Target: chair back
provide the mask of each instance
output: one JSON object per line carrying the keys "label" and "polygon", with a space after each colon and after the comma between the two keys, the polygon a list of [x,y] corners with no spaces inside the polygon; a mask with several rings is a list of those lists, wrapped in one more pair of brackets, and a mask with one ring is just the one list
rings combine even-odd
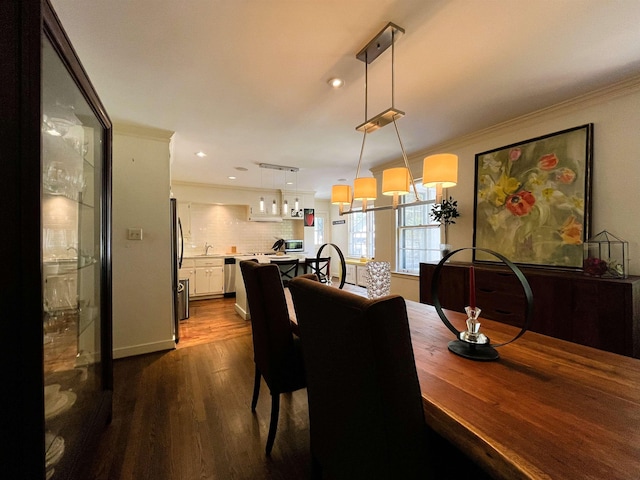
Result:
{"label": "chair back", "polygon": [[404,299],[397,295],[371,300],[299,277],[289,283],[298,322],[306,371],[312,457],[315,465],[321,469],[323,478],[340,479],[360,478],[375,479],[400,478],[404,479],[425,478],[428,460],[427,437],[420,387],[417,376]]}
{"label": "chair back", "polygon": [[240,266],[244,281],[251,320],[255,363],[272,392],[292,391],[294,384],[300,383],[297,379],[305,376],[296,370],[291,366],[298,363],[299,349],[294,341],[288,309],[278,267],[272,264],[262,264],[252,261],[241,261]]}
{"label": "chair back", "polygon": [[316,275],[321,283],[328,283],[330,276],[330,257],[323,257],[319,258],[305,258],[305,273],[314,274]]}
{"label": "chair back", "polygon": [[278,260],[272,259],[270,262],[278,266],[280,271],[281,281],[282,279],[283,286],[287,286],[289,281],[298,275],[299,259],[295,259],[287,260]]}

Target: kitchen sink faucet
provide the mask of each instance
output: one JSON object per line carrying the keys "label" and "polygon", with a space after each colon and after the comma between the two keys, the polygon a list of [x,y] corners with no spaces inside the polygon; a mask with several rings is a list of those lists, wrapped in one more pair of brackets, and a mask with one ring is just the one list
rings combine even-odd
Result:
{"label": "kitchen sink faucet", "polygon": [[213,247],[213,245],[209,245],[206,241],[205,243],[205,253],[203,254],[207,255],[208,253],[208,249]]}

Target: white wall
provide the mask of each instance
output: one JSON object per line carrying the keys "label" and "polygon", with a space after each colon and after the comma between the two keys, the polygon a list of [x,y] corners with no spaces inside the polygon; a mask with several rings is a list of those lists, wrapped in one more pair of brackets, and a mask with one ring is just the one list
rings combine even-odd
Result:
{"label": "white wall", "polygon": [[[115,358],[174,348],[172,311],[170,215],[169,207],[170,189],[170,140],[173,133],[162,130],[115,124],[113,140],[113,231],[112,254],[113,282],[113,346]],[[143,228],[143,241],[127,240],[127,230],[131,227]]]}
{"label": "white wall", "polygon": [[[459,157],[459,174],[458,185],[447,192],[458,201],[461,217],[449,230],[449,242],[456,248],[473,246],[473,222],[475,154],[539,136],[588,123],[594,123],[593,180],[591,230],[592,235],[605,230],[629,242],[630,260],[629,274],[640,275],[640,224],[635,215],[640,179],[640,79],[635,78],[576,99],[463,137],[410,156],[409,161],[414,177],[422,178],[422,160],[426,155],[442,152],[456,153]],[[395,216],[384,211],[376,214],[376,260],[390,261],[395,269]],[[419,285],[417,276],[393,274],[392,291],[414,301],[419,299]],[[455,261],[472,260],[470,251],[456,255]],[[399,161],[375,169],[374,174],[379,177],[383,168],[401,165]]]}

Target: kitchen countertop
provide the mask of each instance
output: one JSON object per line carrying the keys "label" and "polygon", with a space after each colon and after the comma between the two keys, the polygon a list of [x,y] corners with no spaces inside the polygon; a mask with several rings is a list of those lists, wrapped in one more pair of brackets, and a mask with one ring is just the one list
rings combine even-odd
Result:
{"label": "kitchen countertop", "polygon": [[372,259],[363,259],[365,260],[354,258],[346,258],[345,261],[346,264],[363,265],[367,265],[365,264],[371,260]]}
{"label": "kitchen countertop", "polygon": [[244,260],[255,259],[260,263],[270,263],[273,261],[275,265],[277,262],[297,258],[303,263],[306,255],[305,252],[296,252],[295,254],[287,255],[279,255],[271,254],[267,255],[263,254],[256,255],[244,254],[237,254],[236,257],[237,260],[236,265],[236,297],[235,310],[238,315],[245,320],[250,320],[250,315],[245,288],[240,267],[240,261]]}
{"label": "kitchen countertop", "polygon": [[220,253],[206,254],[208,255],[201,254],[185,253],[183,258],[186,259],[213,258],[240,258],[245,259],[250,258],[265,257],[269,259],[278,259],[282,260],[294,258],[304,258],[305,253],[301,251],[299,255],[296,251],[296,254],[290,254],[278,255],[274,253],[228,253],[224,254]]}
{"label": "kitchen countertop", "polygon": [[191,254],[185,253],[183,258],[186,259],[212,258],[233,258],[243,256],[248,256],[251,254],[239,253],[220,253],[206,254],[208,255],[202,254]]}

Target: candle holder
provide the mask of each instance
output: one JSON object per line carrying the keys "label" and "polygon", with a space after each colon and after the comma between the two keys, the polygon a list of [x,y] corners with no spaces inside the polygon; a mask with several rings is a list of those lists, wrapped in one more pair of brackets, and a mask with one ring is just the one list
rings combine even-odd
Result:
{"label": "candle holder", "polygon": [[466,321],[467,331],[461,332],[460,335],[460,340],[470,343],[477,344],[489,344],[489,339],[485,335],[479,332],[481,323],[478,320],[481,309],[468,306],[464,308],[468,317]]}
{"label": "candle holder", "polygon": [[491,346],[489,337],[480,332],[481,323],[478,319],[481,309],[476,307],[474,308],[468,306],[464,308],[468,317],[466,321],[467,330],[458,333],[459,339],[449,342],[448,349],[454,353],[469,359],[490,361],[499,359],[499,353]]}
{"label": "candle holder", "polygon": [[[493,251],[476,247],[468,247],[452,251],[443,257],[434,270],[432,282],[432,298],[433,304],[440,318],[448,329],[454,333],[457,339],[448,343],[448,349],[452,352],[465,358],[480,361],[492,361],[501,358],[495,347],[501,347],[516,340],[527,330],[531,320],[533,309],[533,296],[531,288],[526,278],[519,268],[505,257]],[[439,277],[444,263],[452,256],[462,250],[480,250],[495,256],[509,267],[519,280],[524,290],[526,302],[524,323],[519,333],[506,343],[492,345],[488,336],[480,332],[481,323],[478,319],[481,312],[481,308],[468,306],[465,309],[468,317],[466,321],[467,330],[460,332],[452,325],[444,314],[438,296]]]}

